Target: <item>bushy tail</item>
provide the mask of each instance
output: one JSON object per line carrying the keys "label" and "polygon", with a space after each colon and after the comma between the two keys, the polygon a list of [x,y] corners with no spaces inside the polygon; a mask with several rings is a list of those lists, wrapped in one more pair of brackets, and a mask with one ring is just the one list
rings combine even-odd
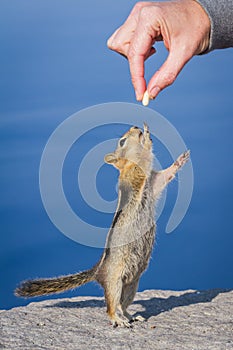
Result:
{"label": "bushy tail", "polygon": [[21,284],[15,291],[15,296],[26,297],[31,297],[49,294],[58,293],[75,288],[79,286],[89,282],[95,280],[95,273],[96,269],[92,267],[92,269],[75,274],[71,275],[63,276],[55,278],[43,279],[27,280],[21,283]]}

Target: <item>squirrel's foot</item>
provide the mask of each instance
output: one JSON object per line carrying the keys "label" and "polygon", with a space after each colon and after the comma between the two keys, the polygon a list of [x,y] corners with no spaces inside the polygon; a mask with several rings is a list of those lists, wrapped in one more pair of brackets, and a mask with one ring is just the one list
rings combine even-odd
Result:
{"label": "squirrel's foot", "polygon": [[132,328],[132,326],[129,321],[126,317],[120,317],[116,315],[115,316],[112,320],[111,319],[113,327],[115,328],[119,326],[127,327],[128,328]]}
{"label": "squirrel's foot", "polygon": [[144,322],[146,319],[140,315],[134,316],[133,316],[130,314],[125,310],[124,312],[124,316],[128,319],[130,323],[133,322],[137,321],[142,322]]}

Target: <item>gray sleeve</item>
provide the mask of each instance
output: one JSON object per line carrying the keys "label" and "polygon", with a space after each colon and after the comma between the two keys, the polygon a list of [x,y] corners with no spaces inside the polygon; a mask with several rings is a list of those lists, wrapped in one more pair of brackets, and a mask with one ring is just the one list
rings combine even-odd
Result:
{"label": "gray sleeve", "polygon": [[210,41],[209,46],[205,53],[211,51],[215,49],[221,49],[226,48],[233,47],[233,0],[196,0],[205,10],[208,15],[210,19],[211,25]]}

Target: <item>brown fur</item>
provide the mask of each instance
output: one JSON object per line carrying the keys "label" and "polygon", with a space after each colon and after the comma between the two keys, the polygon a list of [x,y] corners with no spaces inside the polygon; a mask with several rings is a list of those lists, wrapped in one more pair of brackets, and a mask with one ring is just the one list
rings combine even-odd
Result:
{"label": "brown fur", "polygon": [[153,161],[152,144],[148,127],[144,125],[143,131],[136,127],[132,127],[119,141],[118,146],[114,152],[105,156],[105,161],[119,169],[119,187],[118,206],[106,241],[106,245],[100,261],[91,269],[77,274],[55,278],[24,281],[15,291],[16,295],[27,297],[60,292],[73,288],[94,280],[101,284],[104,289],[108,315],[115,326],[120,325],[130,327],[133,320],[142,320],[142,317],[134,318],[127,312],[127,308],[133,301],[141,275],[148,265],[155,237],[154,207],[159,196],[168,183],[174,178],[177,171],[185,164],[189,157],[189,151],[183,154],[167,169],[157,172],[152,169]]}

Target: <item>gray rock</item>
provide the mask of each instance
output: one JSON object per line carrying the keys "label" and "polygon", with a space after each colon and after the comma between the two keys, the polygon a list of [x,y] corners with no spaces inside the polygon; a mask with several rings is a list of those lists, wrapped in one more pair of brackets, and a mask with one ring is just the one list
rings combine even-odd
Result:
{"label": "gray rock", "polygon": [[213,349],[224,350],[233,349],[233,291],[225,290],[194,291],[188,290],[180,292],[148,290],[137,294],[134,304],[128,309],[133,313],[138,313],[146,318],[147,322],[135,322],[132,328],[113,328],[107,318],[104,299],[95,297],[78,297],[67,299],[48,300],[40,302],[34,302],[25,307],[19,307],[6,311],[2,310],[0,314],[0,349],[65,349],[109,349],[113,350],[124,349],[133,349],[190,350],[206,350]]}

